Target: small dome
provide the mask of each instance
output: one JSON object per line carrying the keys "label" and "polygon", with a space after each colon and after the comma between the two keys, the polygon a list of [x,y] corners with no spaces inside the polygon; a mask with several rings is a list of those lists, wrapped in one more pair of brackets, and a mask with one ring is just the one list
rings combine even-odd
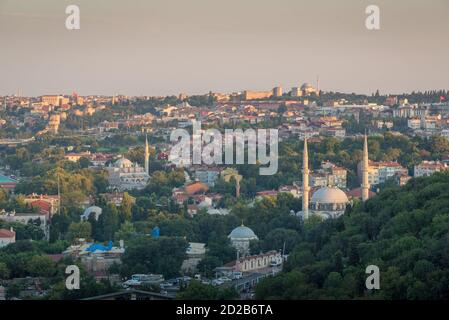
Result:
{"label": "small dome", "polygon": [[243,225],[232,230],[228,237],[232,239],[230,240],[257,240],[258,238],[255,234],[252,229]]}
{"label": "small dome", "polygon": [[97,206],[91,206],[86,209],[81,217],[87,220],[92,212],[93,213],[95,214],[95,219],[98,220],[98,218],[102,213],[102,208],[101,208]]}
{"label": "small dome", "polygon": [[313,88],[313,86],[309,83],[304,83],[301,87],[302,90]]}
{"label": "small dome", "polygon": [[115,166],[121,168],[129,168],[133,165],[131,161],[125,158],[121,158],[115,162]]}
{"label": "small dome", "polygon": [[316,191],[313,195],[311,199],[312,204],[313,203],[319,203],[323,204],[338,203],[338,204],[342,203],[346,203],[349,201],[347,196],[343,191],[338,188],[334,187],[323,187]]}

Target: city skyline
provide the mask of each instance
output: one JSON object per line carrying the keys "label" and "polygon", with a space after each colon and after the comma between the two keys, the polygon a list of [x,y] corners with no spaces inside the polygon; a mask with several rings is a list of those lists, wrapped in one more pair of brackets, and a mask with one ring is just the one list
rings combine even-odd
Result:
{"label": "city skyline", "polygon": [[381,30],[371,32],[365,28],[365,9],[370,1],[348,1],[341,5],[325,0],[314,3],[286,0],[279,2],[265,1],[238,3],[234,0],[223,3],[203,1],[131,1],[126,4],[109,1],[77,1],[81,11],[81,29],[68,31],[65,27],[65,7],[72,3],[68,1],[55,2],[46,0],[31,4],[20,1],[0,1],[0,38],[3,44],[1,62],[0,96],[15,94],[19,88],[22,96],[30,96],[77,92],[81,95],[111,95],[115,94],[161,96],[185,93],[191,95],[212,92],[231,92],[247,90],[268,90],[277,85],[287,88],[298,86],[307,81],[314,85],[319,74],[321,90],[370,94],[379,89],[381,93],[399,94],[405,92],[445,89],[449,87],[447,56],[449,52],[449,44],[444,39],[449,26],[446,16],[449,11],[448,1],[438,0],[427,3],[416,1],[376,1],[381,10]]}

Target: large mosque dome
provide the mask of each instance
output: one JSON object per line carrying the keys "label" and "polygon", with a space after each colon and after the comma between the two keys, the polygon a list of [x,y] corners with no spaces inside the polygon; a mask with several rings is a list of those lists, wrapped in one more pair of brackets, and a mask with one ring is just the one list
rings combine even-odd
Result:
{"label": "large mosque dome", "polygon": [[317,203],[325,204],[338,203],[338,204],[342,203],[346,204],[349,201],[347,196],[343,191],[338,188],[334,187],[323,187],[316,191],[313,195],[310,202]]}
{"label": "large mosque dome", "polygon": [[252,229],[243,225],[243,222],[242,225],[235,228],[231,232],[228,236],[231,242],[231,245],[242,255],[244,256],[250,253],[249,246],[250,248],[250,242],[254,240],[258,240],[258,238]]}
{"label": "large mosque dome", "polygon": [[310,201],[310,211],[324,218],[334,218],[339,216],[343,214],[349,201],[347,195],[343,191],[338,188],[334,187],[323,187],[316,191],[313,195]]}
{"label": "large mosque dome", "polygon": [[133,165],[131,161],[125,158],[121,158],[115,162],[115,167],[120,168],[129,168]]}
{"label": "large mosque dome", "polygon": [[301,90],[304,90],[313,89],[313,86],[309,83],[305,83],[301,86]]}
{"label": "large mosque dome", "polygon": [[232,230],[230,234],[227,236],[232,240],[230,241],[241,240],[257,240],[258,238],[255,234],[252,229],[243,225]]}

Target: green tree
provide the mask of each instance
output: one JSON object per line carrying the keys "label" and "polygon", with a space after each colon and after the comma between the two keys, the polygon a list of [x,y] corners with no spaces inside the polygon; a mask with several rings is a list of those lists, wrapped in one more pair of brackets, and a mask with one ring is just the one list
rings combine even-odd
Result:
{"label": "green tree", "polygon": [[114,237],[116,241],[117,240],[123,240],[126,242],[132,238],[135,234],[136,232],[132,223],[127,221],[121,225],[120,229],[116,232]]}
{"label": "green tree", "polygon": [[162,237],[155,239],[147,237],[139,237],[128,242],[127,249],[122,259],[123,264],[122,271],[123,275],[128,276],[134,273],[155,273],[162,274],[166,277],[171,277],[179,274],[179,271],[186,254],[187,242],[181,238],[174,238]]}
{"label": "green tree", "polygon": [[92,230],[91,225],[88,221],[83,221],[79,222],[72,222],[69,226],[68,231],[66,235],[66,239],[72,242],[76,239],[78,238],[91,239],[92,234]]}
{"label": "green tree", "polygon": [[55,264],[51,258],[47,256],[43,256],[37,255],[31,258],[27,265],[27,269],[29,273],[30,274],[34,276],[41,277],[50,277],[54,275],[56,271]]}
{"label": "green tree", "polygon": [[133,199],[132,198],[127,192],[124,192],[122,202],[120,208],[120,213],[121,221],[130,221],[132,216]]}
{"label": "green tree", "polygon": [[229,300],[237,298],[237,293],[232,289],[227,288],[227,289],[218,288],[210,285],[203,284],[197,281],[192,281],[185,290],[179,292],[176,298],[183,300]]}
{"label": "green tree", "polygon": [[8,279],[10,275],[10,271],[7,266],[6,263],[2,262],[0,262],[0,279]]}

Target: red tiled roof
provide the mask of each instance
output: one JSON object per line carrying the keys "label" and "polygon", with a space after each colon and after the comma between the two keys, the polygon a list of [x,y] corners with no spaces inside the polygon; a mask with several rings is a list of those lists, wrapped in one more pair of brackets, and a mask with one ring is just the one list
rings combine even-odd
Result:
{"label": "red tiled roof", "polygon": [[5,229],[0,229],[0,238],[11,238],[15,236],[15,233],[16,232],[12,231]]}
{"label": "red tiled roof", "polygon": [[40,208],[42,212],[49,213],[50,211],[52,206],[47,201],[41,200],[37,200],[32,202],[29,204],[33,207],[37,207]]}
{"label": "red tiled roof", "polygon": [[201,192],[207,192],[209,188],[208,187],[206,184],[197,181],[189,184],[186,186],[185,187],[185,191],[188,195],[192,195]]}
{"label": "red tiled roof", "polygon": [[[362,188],[360,187],[351,190],[347,192],[346,193],[348,197],[357,198],[362,198]],[[369,197],[371,197],[376,195],[377,194],[370,190],[369,191]]]}

